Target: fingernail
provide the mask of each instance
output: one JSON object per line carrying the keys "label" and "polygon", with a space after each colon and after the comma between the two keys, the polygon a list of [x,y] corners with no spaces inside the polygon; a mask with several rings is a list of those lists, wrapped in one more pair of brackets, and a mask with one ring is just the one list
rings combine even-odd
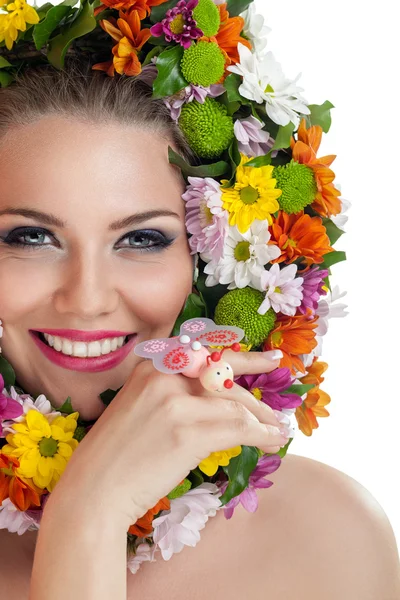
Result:
{"label": "fingernail", "polygon": [[277,419],[280,423],[282,423],[286,421],[286,415],[282,414],[281,412],[277,410],[273,410],[274,413]]}
{"label": "fingernail", "polygon": [[279,430],[280,434],[284,437],[289,438],[289,433],[287,429],[283,427],[279,428]]}
{"label": "fingernail", "polygon": [[283,354],[282,351],[278,350],[271,350],[273,351],[269,351],[263,352],[263,356],[268,360],[276,360],[281,359],[283,358]]}
{"label": "fingernail", "polygon": [[268,432],[273,435],[279,435],[280,433],[280,429],[277,427],[267,424],[265,424],[265,426]]}

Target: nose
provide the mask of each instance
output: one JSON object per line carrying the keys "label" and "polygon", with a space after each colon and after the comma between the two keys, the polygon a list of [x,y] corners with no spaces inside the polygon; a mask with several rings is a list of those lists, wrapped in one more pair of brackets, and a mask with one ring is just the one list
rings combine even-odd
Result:
{"label": "nose", "polygon": [[114,312],[118,306],[119,298],[115,279],[111,265],[107,264],[107,257],[101,256],[98,250],[96,251],[92,248],[70,256],[66,262],[60,267],[59,278],[53,298],[53,305],[60,314],[70,313],[84,320],[92,320],[97,317]]}
{"label": "nose", "polygon": [[233,381],[230,379],[226,379],[224,382],[224,387],[228,389],[231,389],[233,386]]}

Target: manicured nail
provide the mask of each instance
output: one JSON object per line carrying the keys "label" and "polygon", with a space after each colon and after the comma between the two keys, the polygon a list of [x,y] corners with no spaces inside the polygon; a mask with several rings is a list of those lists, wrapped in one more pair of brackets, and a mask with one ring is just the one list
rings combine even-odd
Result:
{"label": "manicured nail", "polygon": [[273,410],[274,413],[277,419],[280,423],[286,422],[286,415],[277,410]]}
{"label": "manicured nail", "polygon": [[263,356],[268,360],[276,360],[281,359],[283,358],[283,354],[282,351],[278,350],[271,350],[273,351],[269,351],[263,352]]}
{"label": "manicured nail", "polygon": [[289,434],[288,430],[284,427],[280,427],[282,428],[279,428],[279,431],[282,436],[286,438],[289,438]]}

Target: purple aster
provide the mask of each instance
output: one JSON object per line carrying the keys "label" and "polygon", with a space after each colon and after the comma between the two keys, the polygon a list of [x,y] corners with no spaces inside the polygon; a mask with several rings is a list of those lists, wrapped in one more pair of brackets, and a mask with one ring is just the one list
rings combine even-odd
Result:
{"label": "purple aster", "polygon": [[251,116],[246,119],[241,120],[237,119],[234,125],[234,131],[238,144],[239,151],[250,157],[257,157],[267,154],[272,148],[275,142],[268,132],[263,130],[263,124],[253,116]]}
{"label": "purple aster", "polygon": [[4,435],[3,434],[3,428],[2,421],[6,419],[13,419],[18,417],[22,415],[24,411],[22,406],[16,401],[8,397],[1,392],[4,388],[4,379],[0,373],[0,436]]}
{"label": "purple aster", "polygon": [[[264,455],[259,460],[255,469],[250,476],[248,487],[239,495],[231,499],[224,507],[224,516],[228,519],[230,519],[239,503],[250,513],[256,512],[258,505],[258,499],[256,489],[267,488],[272,486],[273,482],[263,478],[276,471],[281,466],[281,459],[279,455],[272,455],[268,456]],[[229,482],[224,482],[220,488],[223,494],[227,487]]]}
{"label": "purple aster", "polygon": [[296,408],[302,404],[302,400],[299,395],[292,393],[284,393],[292,384],[294,380],[291,375],[290,369],[286,367],[274,369],[272,372],[258,375],[243,375],[235,379],[235,383],[250,391],[257,399],[262,401],[268,405],[274,410],[280,410],[290,408]]}
{"label": "purple aster", "polygon": [[157,37],[164,35],[167,42],[175,41],[186,49],[190,47],[192,40],[195,40],[203,36],[203,31],[197,27],[197,23],[193,17],[193,9],[198,5],[198,0],[179,0],[178,4],[173,8],[167,11],[165,17],[161,22],[154,25],[150,28],[151,35]]}
{"label": "purple aster", "polygon": [[298,307],[298,311],[303,315],[307,314],[307,309],[311,309],[313,316],[317,308],[321,295],[326,295],[327,291],[323,289],[324,283],[323,279],[327,277],[329,273],[327,269],[320,269],[316,265],[306,272],[302,272],[303,281],[302,285],[303,289],[303,296],[301,305]]}
{"label": "purple aster", "polygon": [[228,227],[228,217],[227,212],[223,209],[221,188],[219,183],[212,178],[188,177],[189,184],[186,191],[182,196],[186,203],[186,227],[188,232],[192,234],[189,240],[189,244],[194,255],[197,252],[202,253],[206,256],[217,261],[222,256],[226,234]]}
{"label": "purple aster", "polygon": [[189,103],[195,100],[203,105],[207,96],[214,98],[226,92],[225,87],[221,84],[212,84],[207,87],[191,84],[190,84],[172,96],[164,98],[164,102],[170,110],[172,119],[178,122],[181,112],[181,108],[184,104]]}

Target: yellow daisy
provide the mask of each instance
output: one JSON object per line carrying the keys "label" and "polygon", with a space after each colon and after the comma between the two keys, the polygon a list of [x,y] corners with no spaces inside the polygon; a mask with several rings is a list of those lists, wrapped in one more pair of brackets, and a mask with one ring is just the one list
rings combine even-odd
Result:
{"label": "yellow daisy", "polygon": [[229,465],[230,459],[236,457],[241,453],[242,449],[240,445],[230,449],[223,451],[215,452],[211,453],[209,457],[203,460],[199,465],[199,469],[209,476],[214,475],[217,471],[219,466],[225,466]]}
{"label": "yellow daisy", "polygon": [[13,2],[6,4],[4,0],[0,0],[0,6],[4,6],[10,14],[0,14],[0,42],[5,41],[7,49],[11,50],[14,43],[18,36],[18,30],[22,31],[26,31],[26,23],[33,24],[37,24],[40,19],[38,14],[35,9],[26,3],[26,0],[15,0]]}
{"label": "yellow daisy", "polygon": [[[223,208],[227,210],[229,214],[229,225],[234,226],[236,224],[241,234],[247,231],[255,219],[266,220],[272,225],[272,214],[279,210],[279,204],[277,200],[282,194],[282,190],[275,188],[276,180],[272,176],[274,167],[270,165],[261,167],[246,167],[242,165],[252,159],[241,153],[241,161],[236,172],[236,182],[234,186],[229,188],[221,188],[222,194]],[[226,184],[229,180],[222,180],[221,183]]]}
{"label": "yellow daisy", "polygon": [[16,457],[20,460],[20,466],[17,470],[17,474],[26,478],[32,478],[34,483],[41,489],[45,489],[52,492],[74,451],[78,445],[78,441],[73,437],[77,424],[78,412],[74,412],[66,417],[58,416],[50,424],[45,416],[36,410],[32,409],[27,412],[24,423],[16,423],[12,426],[16,433],[11,433],[6,436],[7,444],[1,449],[4,454]]}

